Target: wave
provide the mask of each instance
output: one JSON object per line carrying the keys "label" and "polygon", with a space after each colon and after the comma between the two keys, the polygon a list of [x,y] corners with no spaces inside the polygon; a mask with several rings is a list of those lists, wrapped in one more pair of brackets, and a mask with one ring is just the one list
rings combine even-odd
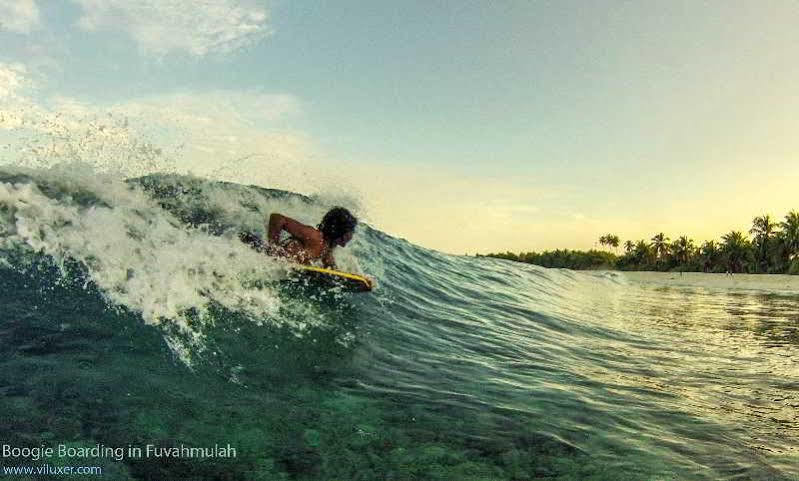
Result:
{"label": "wave", "polygon": [[[263,233],[269,213],[278,211],[313,226],[330,206],[320,197],[178,175],[154,175],[127,180],[74,166],[48,170],[0,167],[0,276],[6,313],[0,317],[0,347],[6,355],[0,391],[11,394],[4,406],[14,412],[31,411],[34,421],[0,433],[15,439],[77,439],[79,443],[127,444],[133,439],[168,444],[233,443],[242,453],[236,464],[126,460],[118,479],[149,479],[187,471],[205,479],[226,475],[236,479],[459,479],[744,479],[795,475],[799,421],[784,407],[797,400],[789,367],[778,367],[779,356],[795,356],[797,343],[785,337],[787,323],[764,328],[719,330],[730,314],[759,303],[772,319],[790,319],[792,303],[758,294],[671,290],[635,281],[620,273],[580,273],[485,258],[449,255],[415,245],[361,223],[351,244],[336,253],[340,267],[379,279],[372,294],[348,294],[307,285],[291,277],[286,262],[259,254],[237,240],[239,231]],[[775,384],[767,388],[742,379],[756,379],[762,362],[768,364]],[[47,418],[56,418],[65,426],[52,433]],[[759,411],[745,407],[754,399],[761,403]],[[742,354],[740,341],[757,348]]]}

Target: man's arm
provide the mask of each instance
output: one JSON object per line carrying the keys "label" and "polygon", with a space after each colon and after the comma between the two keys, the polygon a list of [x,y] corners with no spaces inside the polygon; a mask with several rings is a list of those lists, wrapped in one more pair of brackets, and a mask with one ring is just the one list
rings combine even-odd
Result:
{"label": "man's arm", "polygon": [[277,213],[270,214],[267,237],[269,242],[273,244],[278,244],[280,240],[280,233],[284,230],[300,241],[306,247],[315,239],[317,231],[311,227],[303,224],[293,219]]}

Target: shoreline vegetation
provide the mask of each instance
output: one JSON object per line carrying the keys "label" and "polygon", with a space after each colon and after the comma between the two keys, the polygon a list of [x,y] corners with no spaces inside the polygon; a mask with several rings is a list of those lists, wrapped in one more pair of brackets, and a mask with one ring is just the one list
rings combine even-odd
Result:
{"label": "shoreline vegetation", "polygon": [[[623,254],[594,249],[586,251],[563,249],[542,252],[494,253],[477,256],[498,258],[549,267],[579,270],[601,270],[730,273],[799,274],[799,211],[789,211],[782,222],[776,222],[768,215],[755,217],[748,233],[751,237],[739,231],[731,231],[721,236],[719,241],[711,240],[697,246],[692,239],[682,235],[673,242],[662,232],[655,235],[649,240],[627,240],[622,244]],[[619,250],[620,238],[612,233],[599,237],[599,244]]]}

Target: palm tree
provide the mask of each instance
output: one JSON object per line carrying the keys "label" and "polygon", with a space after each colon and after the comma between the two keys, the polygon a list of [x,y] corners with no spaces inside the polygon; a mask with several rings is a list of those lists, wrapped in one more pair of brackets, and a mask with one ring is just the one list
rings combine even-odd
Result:
{"label": "palm tree", "polygon": [[722,252],[726,261],[727,267],[730,272],[742,272],[748,261],[750,260],[752,252],[750,243],[740,231],[732,231],[722,237],[723,244],[722,247]]}
{"label": "palm tree", "polygon": [[613,234],[607,234],[599,237],[599,243],[602,245],[606,245],[614,248],[614,250],[618,248],[620,240],[618,236]]}
{"label": "palm tree", "polygon": [[664,259],[669,252],[669,240],[662,232],[652,237],[652,247],[654,251],[656,257],[656,261],[659,265]]}
{"label": "palm tree", "polygon": [[774,233],[774,228],[778,225],[772,221],[768,214],[753,218],[753,226],[750,230],[749,233],[754,235],[755,254],[756,258],[756,264],[758,271],[769,272],[769,245]]}
{"label": "palm tree", "polygon": [[787,252],[788,258],[792,259],[799,254],[799,211],[790,211],[786,216],[784,221],[779,224],[782,229],[782,236],[783,244]]}
{"label": "palm tree", "polygon": [[770,237],[773,233],[775,228],[777,224],[771,221],[771,216],[767,214],[762,216],[756,217],[753,220],[753,226],[748,233],[754,234],[756,239],[759,238],[766,238]]}
{"label": "palm tree", "polygon": [[719,261],[720,253],[718,245],[713,240],[704,242],[700,250],[700,262],[704,271],[707,272],[717,266]]}
{"label": "palm tree", "polygon": [[633,255],[635,260],[636,265],[640,268],[649,267],[653,262],[655,255],[650,245],[643,240],[639,240],[635,245],[634,251]]}
{"label": "palm tree", "polygon": [[633,250],[635,246],[635,244],[630,240],[626,241],[625,241],[624,245],[625,253],[629,255]]}
{"label": "palm tree", "polygon": [[680,266],[686,266],[690,260],[694,249],[693,240],[689,239],[685,236],[681,236],[672,246],[672,252],[676,260]]}

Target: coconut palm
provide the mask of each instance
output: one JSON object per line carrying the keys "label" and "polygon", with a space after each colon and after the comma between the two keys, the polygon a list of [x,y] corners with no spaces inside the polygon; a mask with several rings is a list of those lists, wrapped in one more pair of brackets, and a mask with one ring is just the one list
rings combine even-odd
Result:
{"label": "coconut palm", "polygon": [[743,272],[747,264],[751,259],[752,255],[750,243],[740,231],[732,231],[722,237],[722,251],[728,270],[732,272]]}
{"label": "coconut palm", "polygon": [[614,250],[618,248],[620,240],[618,236],[613,234],[608,234],[600,236],[599,241],[600,245],[606,245],[614,248]]}
{"label": "coconut palm", "polygon": [[685,236],[681,236],[678,240],[674,242],[671,249],[675,259],[679,265],[684,266],[688,264],[691,259],[694,248],[693,241]]}
{"label": "coconut palm", "polygon": [[629,255],[633,250],[635,246],[635,244],[630,240],[626,241],[625,241],[624,245],[625,253]]}
{"label": "coconut palm", "polygon": [[707,272],[713,270],[713,268],[719,264],[720,252],[719,248],[716,242],[711,240],[704,242],[700,250],[700,263],[704,271]]}
{"label": "coconut palm", "polygon": [[777,224],[772,221],[768,214],[753,218],[753,226],[750,230],[749,233],[754,235],[754,245],[757,270],[761,272],[769,272],[769,246],[774,235]]}
{"label": "coconut palm", "polygon": [[649,266],[653,263],[655,255],[650,245],[643,240],[639,240],[635,245],[633,255],[635,262],[639,268],[644,268]]}
{"label": "coconut palm", "polygon": [[754,235],[755,239],[762,238],[769,238],[774,232],[774,230],[777,225],[776,223],[772,222],[770,215],[766,214],[766,215],[755,217],[753,220],[753,226],[749,233]]}
{"label": "coconut palm", "polygon": [[789,259],[792,259],[799,254],[799,211],[790,211],[786,216],[784,221],[779,224],[782,229],[782,241]]}
{"label": "coconut palm", "polygon": [[669,252],[669,238],[666,237],[664,233],[661,232],[652,238],[652,246],[656,259],[656,263],[659,264],[665,259]]}

